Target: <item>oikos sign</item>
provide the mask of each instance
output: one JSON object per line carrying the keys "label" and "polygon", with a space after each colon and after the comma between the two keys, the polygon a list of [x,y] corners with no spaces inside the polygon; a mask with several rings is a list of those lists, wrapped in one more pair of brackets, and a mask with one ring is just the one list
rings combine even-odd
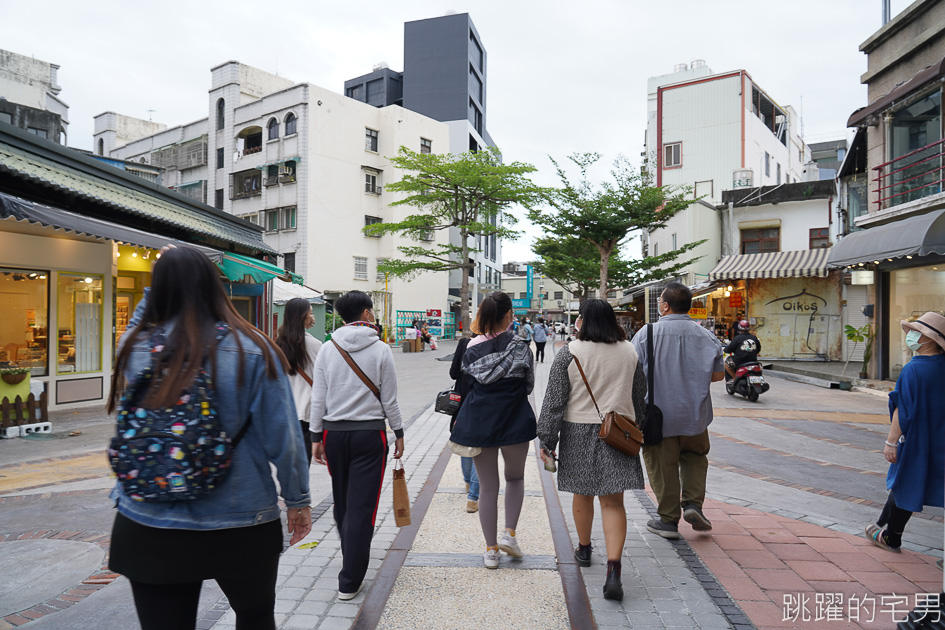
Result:
{"label": "oikos sign", "polygon": [[777,308],[787,313],[808,314],[812,314],[816,313],[823,307],[827,306],[827,300],[822,297],[807,292],[806,287],[798,294],[776,298],[766,303],[766,306],[773,305]]}

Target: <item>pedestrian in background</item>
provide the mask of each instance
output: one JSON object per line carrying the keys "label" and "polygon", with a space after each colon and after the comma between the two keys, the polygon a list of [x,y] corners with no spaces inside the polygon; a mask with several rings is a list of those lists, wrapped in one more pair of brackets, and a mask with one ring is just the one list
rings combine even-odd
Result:
{"label": "pedestrian in background", "polygon": [[537,323],[533,329],[534,340],[536,345],[536,361],[543,362],[545,351],[545,346],[548,339],[549,331],[547,326],[544,322],[544,318],[539,318]]}
{"label": "pedestrian in background", "polygon": [[310,301],[302,298],[294,298],[285,303],[283,323],[278,332],[275,342],[287,359],[289,366],[288,374],[296,410],[302,430],[308,464],[312,459],[312,445],[309,419],[311,395],[313,382],[311,375],[322,342],[306,332],[315,323]]}
{"label": "pedestrian in background", "polygon": [[351,600],[360,592],[369,563],[371,544],[389,450],[385,417],[395,435],[394,459],[403,456],[404,442],[401,413],[397,401],[397,380],[391,349],[379,339],[370,295],[360,291],[350,291],[335,301],[334,308],[346,324],[333,333],[332,340],[319,351],[314,370],[310,420],[313,443],[313,460],[327,466],[331,477],[334,506],[333,513],[341,540],[342,566],[339,576],[339,600]]}
{"label": "pedestrian in background", "polygon": [[306,536],[311,528],[310,496],[302,436],[286,373],[284,356],[270,340],[238,314],[224,291],[217,269],[202,252],[192,248],[166,248],[154,266],[150,291],[140,303],[118,350],[107,411],[119,409],[124,382],[134,387],[136,378],[150,364],[155,376],[135,417],[142,418],[146,408],[187,407],[180,394],[192,387],[202,366],[212,380],[207,411],[212,409],[234,444],[229,472],[212,491],[193,500],[150,502],[131,498],[119,481],[110,494],[118,507],[111,538],[109,567],[129,579],[142,630],[172,630],[195,627],[202,581],[215,579],[235,612],[237,629],[274,629],[275,584],[283,540],[278,496],[270,466],[275,467],[281,495],[287,506],[287,523],[293,545]]}
{"label": "pedestrian in background", "polygon": [[[579,543],[573,554],[580,566],[591,566],[591,532],[594,516],[594,496],[600,501],[607,558],[607,570],[603,593],[606,599],[622,600],[621,559],[626,538],[627,517],[624,505],[624,491],[644,488],[643,473],[639,456],[630,456],[598,439],[601,421],[597,408],[615,411],[628,418],[640,421],[645,415],[646,379],[636,351],[617,321],[613,308],[603,299],[589,299],[582,304],[579,319],[581,323],[577,339],[558,351],[553,362],[538,424],[538,433],[542,446],[541,458],[546,462],[553,461],[560,436],[558,490],[573,493],[572,509]],[[588,386],[597,400],[596,405],[588,392]],[[587,380],[587,387],[581,374],[582,368]]]}
{"label": "pedestrian in background", "polygon": [[945,386],[945,317],[936,312],[927,312],[914,322],[902,321],[900,326],[906,334],[905,344],[915,355],[904,367],[898,378],[895,390],[889,394],[891,425],[885,442],[884,457],[890,464],[887,476],[888,498],[877,522],[866,527],[866,536],[879,547],[896,552],[901,551],[902,535],[906,525],[914,512],[921,512],[924,505],[942,507],[945,502]]}
{"label": "pedestrian in background", "polygon": [[647,336],[653,332],[654,404],[663,411],[663,441],[658,445],[641,447],[650,484],[657,498],[659,519],[650,520],[646,525],[649,531],[668,539],[677,539],[680,514],[697,531],[711,531],[711,523],[703,513],[710,446],[708,428],[713,419],[710,384],[724,379],[721,347],[715,336],[692,320],[688,314],[692,300],[691,291],[684,285],[674,282],[665,287],[658,301],[659,321],[651,326],[641,328],[632,341],[644,368],[648,371]]}
{"label": "pedestrian in background", "polygon": [[[460,408],[468,396],[471,386],[470,379],[462,379],[462,359],[471,337],[463,337],[458,343],[454,353],[449,373],[455,384],[454,389],[461,395]],[[479,480],[472,457],[461,457],[461,468],[466,486],[467,496],[466,513],[474,513],[478,511],[478,506],[480,487]],[[450,426],[451,433],[456,421],[458,414],[451,417]]]}
{"label": "pedestrian in background", "polygon": [[[508,332],[514,318],[511,298],[503,292],[495,292],[484,298],[471,329],[478,335],[469,342],[462,360],[463,379],[468,379],[469,393],[459,411],[450,440],[459,445],[482,448],[473,460],[480,480],[479,518],[486,544],[484,562],[485,568],[498,569],[500,549],[512,557],[521,557],[522,553],[516,538],[516,529],[524,498],[524,471],[530,442],[536,437],[536,418],[527,398],[534,386],[533,356],[524,339]],[[505,533],[497,540],[497,524],[499,483],[498,458],[500,451],[504,460],[505,494]]]}

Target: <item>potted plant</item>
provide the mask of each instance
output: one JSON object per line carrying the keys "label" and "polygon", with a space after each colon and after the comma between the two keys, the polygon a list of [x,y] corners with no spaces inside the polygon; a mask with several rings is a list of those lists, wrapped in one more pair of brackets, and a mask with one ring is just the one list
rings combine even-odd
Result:
{"label": "potted plant", "polygon": [[24,380],[30,372],[30,368],[20,367],[14,367],[10,368],[0,368],[0,378],[8,384],[13,385],[18,384]]}

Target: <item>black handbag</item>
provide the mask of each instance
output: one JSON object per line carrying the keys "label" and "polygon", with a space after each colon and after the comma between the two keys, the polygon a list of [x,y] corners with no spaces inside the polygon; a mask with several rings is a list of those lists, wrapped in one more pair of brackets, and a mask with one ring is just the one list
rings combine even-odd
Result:
{"label": "black handbag", "polygon": [[645,414],[641,428],[643,435],[643,446],[655,446],[661,444],[663,437],[663,415],[661,409],[654,404],[654,364],[653,341],[653,331],[652,324],[647,324],[647,400]]}
{"label": "black handbag", "polygon": [[437,394],[435,405],[435,411],[446,415],[455,416],[458,412],[461,406],[462,398],[459,392],[452,390],[447,390]]}

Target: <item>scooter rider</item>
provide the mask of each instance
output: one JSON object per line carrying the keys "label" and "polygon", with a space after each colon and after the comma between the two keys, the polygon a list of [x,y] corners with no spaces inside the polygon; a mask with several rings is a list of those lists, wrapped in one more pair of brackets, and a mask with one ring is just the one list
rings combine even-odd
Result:
{"label": "scooter rider", "polygon": [[724,349],[725,353],[729,355],[725,360],[725,368],[730,377],[734,379],[738,367],[748,363],[755,363],[762,347],[758,338],[749,332],[750,325],[747,320],[740,320],[737,324],[737,334]]}

